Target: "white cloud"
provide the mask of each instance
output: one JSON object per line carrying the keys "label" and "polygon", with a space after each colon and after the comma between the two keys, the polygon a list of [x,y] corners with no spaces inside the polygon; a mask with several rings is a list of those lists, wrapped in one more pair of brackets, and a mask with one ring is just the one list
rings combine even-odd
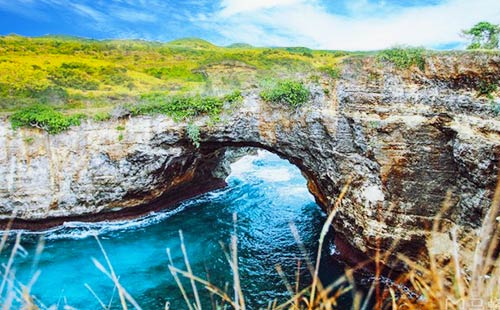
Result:
{"label": "white cloud", "polygon": [[82,16],[91,18],[92,19],[99,22],[102,22],[106,21],[106,15],[102,13],[97,10],[86,5],[80,4],[69,4],[74,10],[76,13]]}
{"label": "white cloud", "polygon": [[[353,50],[365,50],[386,48],[399,44],[404,44],[429,47],[447,43],[461,41],[460,30],[471,26],[482,19],[497,23],[500,23],[500,0],[448,0],[441,4],[416,7],[390,7],[386,2],[372,8],[371,16],[365,12],[359,15],[344,16],[330,13],[317,2],[305,2],[298,0],[288,0],[256,1],[251,4],[242,1],[230,0],[223,0],[222,9],[201,22],[204,27],[217,31],[229,41],[236,42],[245,41],[251,44],[264,46],[277,45],[302,45],[318,48]],[[357,5],[362,6],[365,0],[359,0],[351,5],[352,9]]]}
{"label": "white cloud", "polygon": [[[0,10],[47,22],[54,20],[50,10],[57,12],[67,9],[75,14],[54,15],[78,23],[81,27],[109,37],[155,39],[155,40],[185,35],[196,36],[213,39],[219,44],[244,42],[259,46],[305,46],[316,48],[354,50],[369,50],[385,48],[400,44],[431,47],[443,44],[462,41],[460,31],[482,20],[500,24],[500,0],[443,0],[438,4],[407,7],[401,6],[402,1],[370,0],[220,0],[215,12],[207,12],[213,5],[207,5],[208,0],[183,0],[184,6],[176,6],[165,0],[115,0],[111,1],[71,0],[0,0]],[[123,21],[134,22],[133,26]],[[344,5],[338,8],[339,3]]]}

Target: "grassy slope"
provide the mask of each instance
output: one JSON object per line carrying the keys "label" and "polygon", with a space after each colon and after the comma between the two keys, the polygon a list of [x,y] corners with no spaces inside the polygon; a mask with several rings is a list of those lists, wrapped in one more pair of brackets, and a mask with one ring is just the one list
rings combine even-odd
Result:
{"label": "grassy slope", "polygon": [[60,109],[69,109],[106,110],[119,103],[135,101],[142,96],[153,93],[172,94],[184,94],[221,95],[236,90],[243,90],[258,87],[262,81],[279,78],[308,78],[318,74],[326,68],[333,68],[346,53],[331,51],[315,51],[305,48],[257,48],[240,44],[229,47],[219,47],[199,39],[180,39],[168,43],[148,42],[136,40],[116,40],[100,41],[69,37],[53,36],[34,38],[15,36],[2,36],[0,40],[0,112],[8,112],[37,103],[52,105]]}

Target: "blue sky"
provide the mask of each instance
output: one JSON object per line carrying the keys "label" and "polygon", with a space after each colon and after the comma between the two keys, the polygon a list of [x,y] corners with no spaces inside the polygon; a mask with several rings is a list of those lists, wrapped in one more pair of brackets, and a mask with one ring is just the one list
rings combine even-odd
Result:
{"label": "blue sky", "polygon": [[258,46],[305,46],[313,48],[355,50],[369,50],[401,45],[424,46],[430,48],[462,48],[465,40],[460,36],[460,31],[482,20],[500,24],[500,0],[279,0],[218,0],[214,1],[174,0],[0,0],[0,34],[15,33],[30,36],[38,36],[48,34],[63,34],[101,39],[105,38],[138,39],[165,41],[183,37],[199,37],[220,45],[243,42]]}

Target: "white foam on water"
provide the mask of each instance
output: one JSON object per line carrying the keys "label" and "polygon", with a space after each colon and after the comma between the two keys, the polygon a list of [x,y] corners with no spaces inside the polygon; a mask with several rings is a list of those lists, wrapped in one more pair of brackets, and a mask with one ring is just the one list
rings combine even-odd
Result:
{"label": "white foam on water", "polygon": [[280,195],[293,196],[303,197],[304,195],[308,195],[309,193],[307,187],[303,186],[290,186],[292,187],[279,188],[278,190],[280,194]]}
{"label": "white foam on water", "polygon": [[[278,158],[278,156],[274,154],[264,150],[258,150],[256,155],[248,155],[244,156],[238,160],[231,164],[231,170],[230,177],[243,178],[245,174],[250,173],[254,174],[255,173],[261,173],[258,167],[255,167],[254,162],[257,160],[274,160]],[[269,167],[266,167],[266,171],[270,169]]]}
{"label": "white foam on water", "polygon": [[[289,167],[281,167],[273,168],[268,166],[264,169],[257,169],[254,173],[255,176],[265,181],[272,182],[285,182],[289,181],[293,178],[293,174]],[[282,160],[275,154],[265,151],[261,151],[259,150],[258,154],[258,158],[263,160],[270,161],[279,161],[279,165],[282,166]]]}
{"label": "white foam on water", "polygon": [[233,163],[230,165],[231,169],[231,173],[230,173],[229,177],[235,177],[239,179],[243,178],[245,174],[254,170],[254,167],[253,162],[260,156],[256,155],[246,155]]}
{"label": "white foam on water", "polygon": [[44,239],[50,240],[71,239],[77,240],[78,239],[85,239],[89,237],[98,236],[101,234],[101,229],[91,229],[81,228],[69,231],[64,233],[64,231],[69,228],[64,226],[56,230],[48,232]]}
{"label": "white foam on water", "polygon": [[[14,235],[20,233],[24,235],[44,235],[44,238],[48,240],[69,239],[83,239],[108,233],[113,231],[135,229],[145,227],[157,223],[166,219],[185,209],[188,206],[199,202],[201,199],[195,199],[182,204],[174,210],[159,212],[152,212],[145,216],[130,220],[91,222],[82,222],[76,221],[66,222],[57,227],[41,231],[11,230],[7,233]],[[5,233],[5,231],[0,231],[0,234]]]}
{"label": "white foam on water", "polygon": [[293,178],[290,172],[287,168],[268,168],[264,170],[259,170],[254,173],[255,176],[265,181],[270,182],[284,182],[289,181]]}
{"label": "white foam on water", "polygon": [[[77,221],[65,222],[61,225],[50,229],[39,231],[19,230],[13,229],[6,232],[10,235],[15,235],[19,233],[32,236],[43,235],[45,239],[49,240],[68,239],[83,239],[104,234],[114,231],[118,231],[129,230],[146,227],[153,224],[160,222],[182,211],[188,207],[194,205],[208,201],[212,201],[224,195],[227,189],[222,189],[205,194],[196,198],[185,201],[173,210],[152,212],[144,216],[129,220],[106,221],[96,222],[85,222]],[[5,234],[6,231],[0,231],[0,235]]]}
{"label": "white foam on water", "polygon": [[152,212],[145,216],[130,220],[91,222],[66,222],[61,226],[48,231],[41,232],[47,234],[45,238],[49,240],[64,239],[82,239],[115,231],[120,231],[136,229],[146,227],[160,222],[180,212],[189,206],[200,202],[206,199],[205,197],[201,198],[193,199],[181,204],[181,205],[173,210],[157,212]]}

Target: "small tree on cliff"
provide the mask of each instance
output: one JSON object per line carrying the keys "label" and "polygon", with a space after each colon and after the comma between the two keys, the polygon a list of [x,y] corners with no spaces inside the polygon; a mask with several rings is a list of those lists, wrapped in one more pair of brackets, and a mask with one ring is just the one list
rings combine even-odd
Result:
{"label": "small tree on cliff", "polygon": [[467,48],[468,49],[495,49],[499,47],[499,42],[500,26],[483,21],[478,23],[471,28],[463,31],[463,33],[471,42]]}

